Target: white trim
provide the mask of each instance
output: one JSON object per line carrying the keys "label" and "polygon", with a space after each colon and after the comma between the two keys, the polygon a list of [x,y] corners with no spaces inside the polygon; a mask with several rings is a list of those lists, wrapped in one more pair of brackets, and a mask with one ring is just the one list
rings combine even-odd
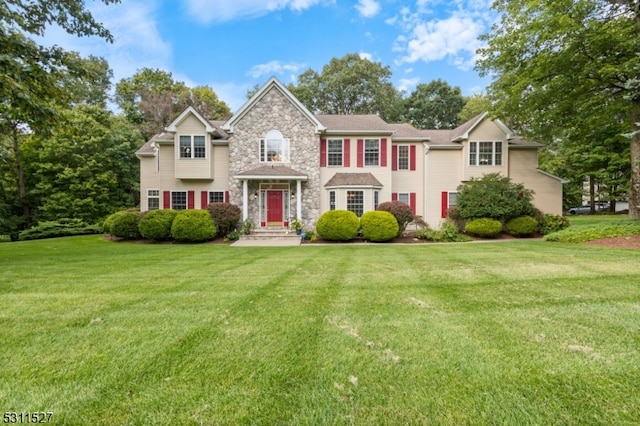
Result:
{"label": "white trim", "polygon": [[[345,152],[344,148],[345,146],[345,138],[330,137],[326,139],[326,167],[330,168],[333,167],[344,167],[345,159]],[[329,156],[330,152],[329,148],[330,144],[330,141],[340,141],[341,143],[341,164],[337,165],[331,165],[329,161]]]}
{"label": "white trim", "polygon": [[540,169],[536,169],[537,172],[542,174],[546,176],[559,181],[563,184],[566,184],[570,182],[570,181],[557,176]]}
{"label": "white trim", "polygon": [[193,114],[205,127],[206,132],[211,133],[215,132],[216,130],[207,119],[206,119],[196,110],[191,106],[189,106],[171,123],[165,129],[166,131],[171,132],[177,132],[177,127],[186,119],[189,114]]}

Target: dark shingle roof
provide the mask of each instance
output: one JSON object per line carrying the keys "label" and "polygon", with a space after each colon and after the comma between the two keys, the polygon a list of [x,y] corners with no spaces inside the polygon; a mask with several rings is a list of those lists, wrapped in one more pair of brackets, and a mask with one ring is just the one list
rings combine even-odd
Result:
{"label": "dark shingle roof", "polygon": [[281,165],[265,165],[253,169],[247,170],[235,176],[239,178],[242,177],[295,177],[306,178],[307,174],[298,171],[291,168],[287,166]]}
{"label": "dark shingle roof", "polygon": [[370,173],[336,173],[325,185],[325,187],[357,186],[365,186],[382,187],[383,185]]}
{"label": "dark shingle roof", "polygon": [[383,119],[376,115],[315,115],[319,122],[326,127],[327,131],[337,132],[338,131],[352,132],[357,131],[361,131],[366,133],[366,131],[387,131],[391,134],[392,130],[388,124]]}

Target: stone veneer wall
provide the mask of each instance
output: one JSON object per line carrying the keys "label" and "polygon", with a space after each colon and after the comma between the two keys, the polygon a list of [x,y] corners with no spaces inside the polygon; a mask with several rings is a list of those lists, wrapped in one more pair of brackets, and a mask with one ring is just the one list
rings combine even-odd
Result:
{"label": "stone veneer wall", "polygon": [[[259,142],[270,130],[277,130],[290,140],[290,163],[283,164],[308,176],[308,180],[302,183],[302,224],[313,228],[320,214],[320,199],[321,193],[320,182],[319,145],[320,136],[315,133],[315,126],[277,88],[273,87],[234,125],[234,133],[230,136],[229,149],[229,159],[230,165],[229,176],[230,202],[242,207],[242,181],[233,177],[238,174],[262,166],[259,159]],[[259,225],[259,200],[253,200],[249,197],[249,218]],[[259,181],[249,181],[249,194],[253,194],[259,187]],[[291,200],[291,216],[295,218],[296,200]],[[296,191],[296,181],[289,181],[292,191]]]}

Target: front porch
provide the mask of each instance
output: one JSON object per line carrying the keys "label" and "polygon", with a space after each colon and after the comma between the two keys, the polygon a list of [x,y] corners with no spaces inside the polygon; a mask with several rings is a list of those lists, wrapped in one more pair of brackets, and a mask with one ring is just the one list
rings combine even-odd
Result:
{"label": "front porch", "polygon": [[241,236],[239,240],[232,244],[232,246],[297,246],[301,244],[301,236],[296,234],[296,232],[282,227],[263,227],[255,230],[250,234]]}

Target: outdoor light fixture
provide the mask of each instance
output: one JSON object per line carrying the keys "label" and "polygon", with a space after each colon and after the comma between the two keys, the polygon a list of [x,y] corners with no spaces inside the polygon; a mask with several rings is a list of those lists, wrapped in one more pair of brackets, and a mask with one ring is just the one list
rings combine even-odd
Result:
{"label": "outdoor light fixture", "polygon": [[294,191],[293,193],[292,191],[291,195],[291,199],[295,199],[296,196]]}

